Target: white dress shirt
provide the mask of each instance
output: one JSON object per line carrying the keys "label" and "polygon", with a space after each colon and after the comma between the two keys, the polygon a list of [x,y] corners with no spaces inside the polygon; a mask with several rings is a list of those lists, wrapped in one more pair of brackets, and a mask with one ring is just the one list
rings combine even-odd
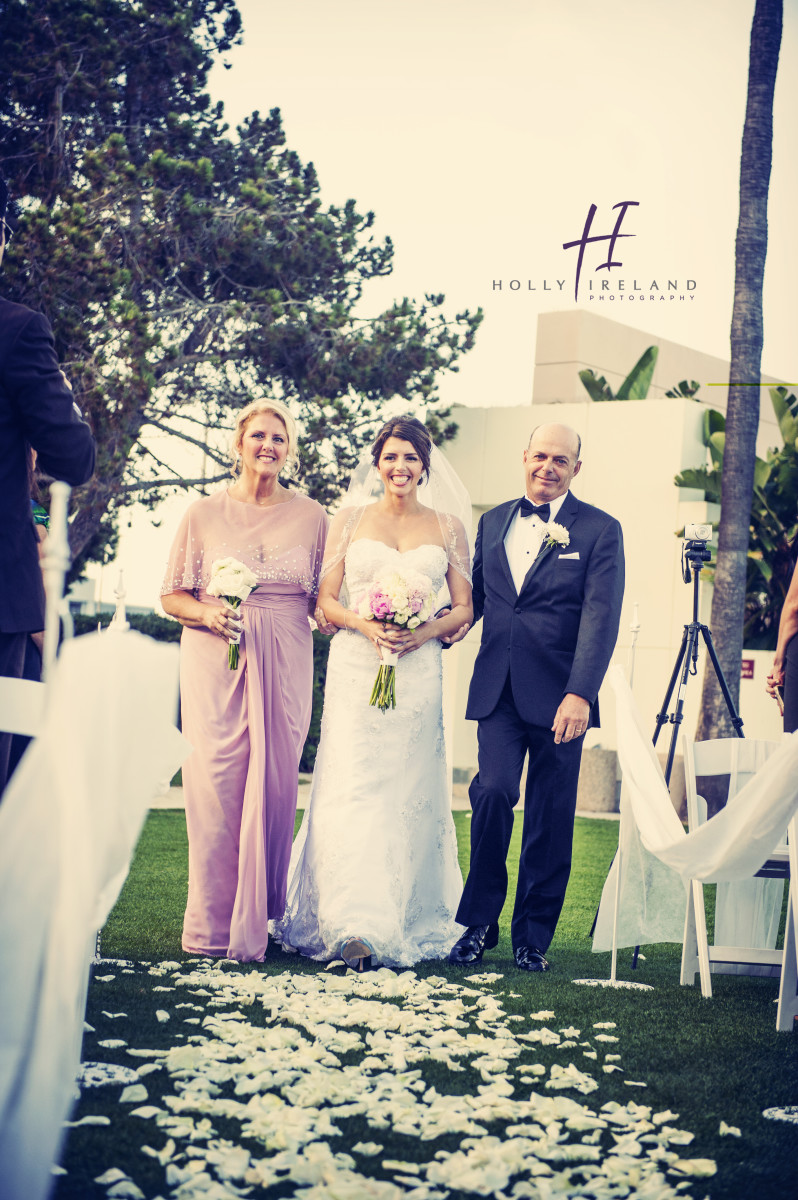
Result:
{"label": "white dress shirt", "polygon": [[[520,593],[525,578],[540,549],[544,536],[543,531],[547,523],[542,521],[536,514],[523,518],[517,511],[510,523],[504,540],[504,544],[516,592]],[[550,511],[549,522],[555,521],[568,492],[550,501]]]}

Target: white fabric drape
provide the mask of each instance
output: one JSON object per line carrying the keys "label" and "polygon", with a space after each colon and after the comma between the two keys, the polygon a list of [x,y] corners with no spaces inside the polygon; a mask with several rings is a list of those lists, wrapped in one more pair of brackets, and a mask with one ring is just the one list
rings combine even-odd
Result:
{"label": "white fabric drape", "polygon": [[[687,881],[718,882],[742,880],[756,873],[783,838],[788,823],[798,809],[798,736],[792,735],[712,820],[687,835],[673,808],[657,756],[621,668],[614,665],[607,677],[616,694],[618,753],[628,797],[630,820],[621,822],[626,826],[622,856],[621,902],[619,926],[624,938],[619,945],[682,940]],[[593,950],[610,950],[615,887],[613,870],[605,883]]]}
{"label": "white fabric drape", "polygon": [[3,1200],[40,1200],[50,1190],[50,1168],[58,1152],[62,1125],[72,1101],[79,1063],[88,969],[96,930],[102,926],[120,890],[150,801],[186,756],[188,745],[176,729],[178,649],[132,633],[89,635],[65,644],[51,678],[42,731],[25,755],[0,804],[0,1156]]}

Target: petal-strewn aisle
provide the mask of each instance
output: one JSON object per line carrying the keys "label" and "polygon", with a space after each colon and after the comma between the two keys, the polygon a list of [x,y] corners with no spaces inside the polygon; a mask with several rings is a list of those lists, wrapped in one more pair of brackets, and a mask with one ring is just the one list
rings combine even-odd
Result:
{"label": "petal-strewn aisle", "polygon": [[[110,989],[125,974],[130,995],[147,996],[159,1025],[169,1032],[170,1048],[129,1044],[124,1036],[127,1013],[103,1009],[92,1042],[138,1072],[138,1082],[120,1091],[120,1111],[141,1126],[141,1172],[117,1166],[112,1136],[94,1178],[114,1198],[157,1195],[139,1186],[157,1165],[161,1196],[187,1200],[262,1194],[261,1189],[318,1200],[324,1197],[443,1197],[455,1191],[518,1198],[590,1197],[601,1200],[624,1196],[669,1200],[682,1193],[686,1181],[714,1174],[715,1168],[671,1111],[654,1111],[645,1101],[646,1080],[626,1076],[622,1033],[614,1022],[598,1021],[583,1030],[567,1024],[552,1010],[507,1015],[503,1001],[521,998],[500,974],[481,972],[454,983],[443,977],[381,970],[363,975],[283,971],[267,974],[209,960],[111,968],[97,976],[97,986]],[[92,1091],[85,1091],[75,1133],[99,1119],[92,1111]],[[605,1099],[610,1079],[616,1099]]]}

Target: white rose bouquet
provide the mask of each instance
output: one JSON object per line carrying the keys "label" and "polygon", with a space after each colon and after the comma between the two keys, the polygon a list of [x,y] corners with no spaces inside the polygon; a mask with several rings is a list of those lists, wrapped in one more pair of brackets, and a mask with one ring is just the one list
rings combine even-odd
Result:
{"label": "white rose bouquet", "polygon": [[[257,578],[253,572],[237,559],[230,557],[215,559],[211,567],[211,577],[206,590],[211,595],[221,598],[232,608],[237,610],[243,602],[258,585]],[[240,633],[236,641],[230,641],[228,647],[228,661],[229,669],[234,670],[238,668]]]}
{"label": "white rose bouquet", "polygon": [[[403,569],[385,572],[374,580],[368,591],[354,608],[360,616],[403,628],[414,629],[431,617],[433,606],[433,587],[431,579],[422,573],[411,569]],[[395,666],[398,661],[398,653],[382,648],[382,659],[371,695],[370,705],[379,707],[383,712],[396,706],[395,687]]]}

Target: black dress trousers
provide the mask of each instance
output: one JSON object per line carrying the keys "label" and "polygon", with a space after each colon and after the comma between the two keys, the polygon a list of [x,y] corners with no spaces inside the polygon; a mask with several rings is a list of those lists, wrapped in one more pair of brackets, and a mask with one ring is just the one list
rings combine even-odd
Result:
{"label": "black dress trousers", "polygon": [[512,922],[513,946],[532,945],[545,952],[551,941],[562,907],[570,873],[574,817],[583,738],[555,744],[552,730],[524,722],[516,710],[508,677],[495,710],[478,724],[479,770],[469,788],[472,811],[470,868],[456,919],[465,926],[497,923],[506,898],[508,885],[507,859],[525,756],[529,757],[518,880]]}

